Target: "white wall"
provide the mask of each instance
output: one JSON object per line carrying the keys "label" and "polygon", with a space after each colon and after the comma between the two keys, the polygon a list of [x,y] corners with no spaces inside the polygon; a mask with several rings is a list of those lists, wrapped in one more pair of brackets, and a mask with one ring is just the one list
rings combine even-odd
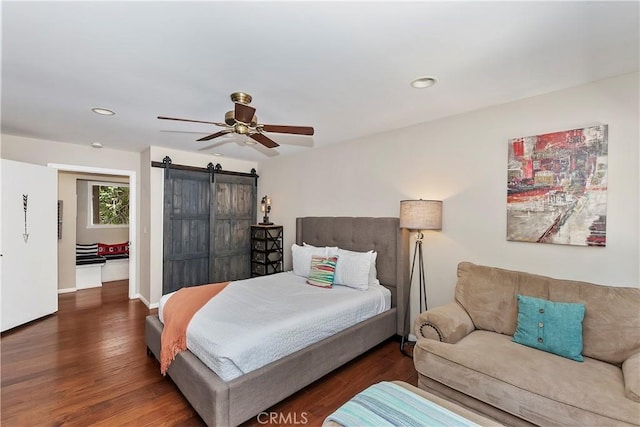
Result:
{"label": "white wall", "polygon": [[50,163],[67,164],[109,169],[117,169],[139,171],[140,153],[104,148],[98,149],[86,146],[55,141],[21,137],[12,135],[2,134],[2,143],[0,156],[3,158],[43,165]]}
{"label": "white wall", "polygon": [[141,157],[140,196],[140,222],[139,226],[140,234],[140,246],[146,249],[139,252],[140,277],[140,285],[139,290],[142,300],[147,306],[151,305],[149,300],[150,296],[150,259],[151,255],[150,238],[150,203],[151,197],[150,178],[151,180],[150,153],[151,149],[149,148],[141,153]]}
{"label": "white wall", "polygon": [[58,191],[57,196],[58,200],[62,201],[62,233],[57,245],[58,255],[58,290],[62,289],[66,291],[75,289],[75,257],[76,231],[77,202],[76,187],[77,174],[72,173],[58,172]]}
{"label": "white wall", "polygon": [[[266,159],[260,163],[259,194],[269,194],[273,204],[271,218],[275,223],[284,225],[286,248],[295,240],[295,217],[308,215],[363,216],[399,216],[399,200],[416,198],[444,200],[443,231],[426,233],[424,249],[430,307],[440,305],[453,300],[457,263],[463,260],[557,277],[613,285],[639,286],[639,138],[639,74],[636,73],[431,122],[287,157]],[[511,242],[506,242],[506,188],[508,139],[582,127],[600,123],[609,124],[609,173],[607,235],[607,248],[602,248]],[[290,250],[286,250],[285,267],[291,268]],[[425,90],[425,102],[430,102]]]}

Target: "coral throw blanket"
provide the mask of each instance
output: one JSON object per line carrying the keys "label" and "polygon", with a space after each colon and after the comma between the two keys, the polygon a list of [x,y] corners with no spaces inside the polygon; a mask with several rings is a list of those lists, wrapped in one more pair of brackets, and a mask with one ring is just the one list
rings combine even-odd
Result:
{"label": "coral throw blanket", "polygon": [[187,328],[192,318],[198,310],[212,298],[224,289],[231,282],[221,282],[212,284],[182,288],[169,298],[163,309],[163,314],[164,326],[161,337],[161,352],[160,356],[161,372],[165,376],[169,366],[175,358],[178,353],[187,349],[186,334]]}

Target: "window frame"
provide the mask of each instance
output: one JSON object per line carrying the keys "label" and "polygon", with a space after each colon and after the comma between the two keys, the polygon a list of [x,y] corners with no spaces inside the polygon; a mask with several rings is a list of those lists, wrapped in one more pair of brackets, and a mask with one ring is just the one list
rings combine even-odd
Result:
{"label": "window frame", "polygon": [[94,229],[104,229],[125,228],[129,228],[129,224],[93,224],[94,212],[93,187],[98,186],[125,187],[130,188],[129,183],[125,182],[97,181],[87,181],[88,209],[87,228]]}

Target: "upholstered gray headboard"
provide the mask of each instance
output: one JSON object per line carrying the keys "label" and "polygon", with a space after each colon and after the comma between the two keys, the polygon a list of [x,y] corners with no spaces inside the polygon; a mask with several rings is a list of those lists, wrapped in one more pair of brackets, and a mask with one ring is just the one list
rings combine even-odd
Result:
{"label": "upholstered gray headboard", "polygon": [[392,306],[397,308],[398,316],[398,335],[409,333],[408,325],[404,324],[405,316],[404,310],[409,293],[409,235],[408,231],[399,227],[399,219],[391,217],[376,218],[372,217],[305,217],[296,219],[296,243],[300,245],[304,242],[316,246],[337,246],[344,249],[356,251],[362,251],[375,250],[378,254],[376,264],[379,281],[392,292]]}

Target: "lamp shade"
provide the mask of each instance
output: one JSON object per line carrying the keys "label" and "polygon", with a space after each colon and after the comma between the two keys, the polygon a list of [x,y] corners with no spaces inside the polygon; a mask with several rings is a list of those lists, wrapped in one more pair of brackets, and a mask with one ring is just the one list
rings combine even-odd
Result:
{"label": "lamp shade", "polygon": [[400,203],[400,228],[404,228],[412,230],[442,230],[442,201],[430,200],[421,200],[402,200]]}

